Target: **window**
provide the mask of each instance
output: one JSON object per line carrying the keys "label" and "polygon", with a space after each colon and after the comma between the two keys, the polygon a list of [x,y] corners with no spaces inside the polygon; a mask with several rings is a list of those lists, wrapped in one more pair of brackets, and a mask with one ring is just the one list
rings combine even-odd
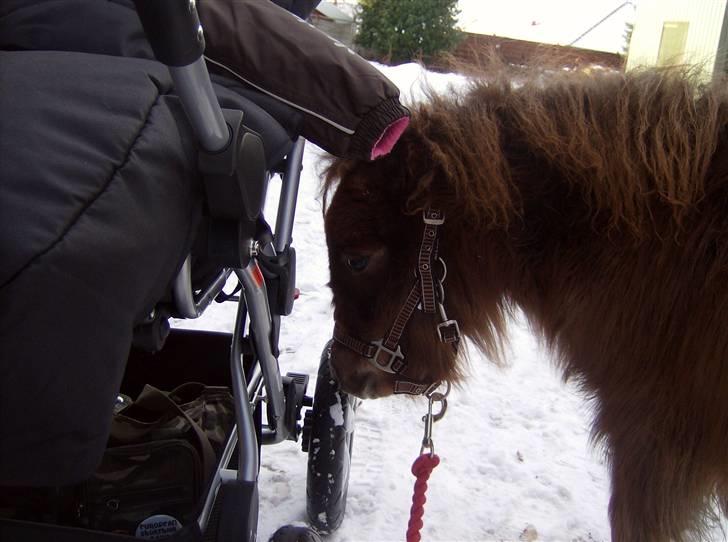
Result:
{"label": "window", "polygon": [[679,64],[683,62],[683,57],[685,50],[689,25],[689,22],[665,22],[663,26],[657,62],[657,66],[665,66]]}

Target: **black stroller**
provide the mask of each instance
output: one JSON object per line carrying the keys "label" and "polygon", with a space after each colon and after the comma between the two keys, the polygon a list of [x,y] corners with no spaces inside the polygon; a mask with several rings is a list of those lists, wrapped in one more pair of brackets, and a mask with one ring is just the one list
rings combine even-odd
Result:
{"label": "black stroller", "polygon": [[[64,48],[56,2],[7,3],[0,11],[0,111],[16,111],[0,123],[0,243],[0,540],[191,540],[255,540],[258,510],[257,483],[261,445],[302,438],[305,451],[314,440],[319,453],[309,455],[307,505],[312,526],[327,533],[341,525],[345,503],[353,424],[335,425],[328,412],[337,402],[346,417],[353,416],[353,404],[330,377],[325,347],[314,398],[306,397],[308,375],[280,373],[277,360],[280,317],[290,314],[295,296],[295,251],[290,245],[305,136],[333,152],[372,159],[380,142],[391,146],[396,138],[385,131],[406,117],[393,86],[373,69],[367,75],[389,94],[375,115],[365,115],[356,130],[344,131],[321,115],[257,86],[250,78],[211,58],[207,61],[222,68],[211,83],[203,56],[204,39],[194,0],[138,0],[136,6],[159,63],[137,52],[149,48],[136,15],[123,0],[105,3],[68,0],[67,5],[99,11],[110,33],[126,33],[130,40],[84,35],[83,48]],[[213,300],[239,303],[233,334],[170,329],[169,318],[197,318]],[[158,417],[135,417],[135,441],[111,448],[109,437],[118,416],[159,414],[154,404],[173,405],[160,434]],[[283,184],[274,232],[261,214],[269,179],[279,173]],[[38,14],[52,13],[52,24],[31,23],[32,32],[13,37],[9,26]],[[201,474],[189,475],[185,460],[168,454],[171,440],[192,454]],[[261,10],[283,18],[282,9],[262,1],[229,3],[235,9]],[[203,394],[202,421],[181,406],[195,404]],[[240,293],[223,291],[232,275],[238,278]],[[208,433],[218,433],[216,446],[189,444],[208,440]],[[50,46],[25,46],[25,36]],[[72,13],[71,26],[89,24]],[[317,33],[307,37],[322,44],[328,40]],[[229,405],[218,399],[231,390]],[[356,61],[359,70],[369,70],[368,63]],[[302,408],[312,407],[302,425]],[[349,96],[359,109],[372,109]],[[149,478],[150,464],[160,476]],[[108,42],[124,43],[109,51]],[[340,43],[326,46],[340,53]],[[224,3],[209,2],[212,11]]]}

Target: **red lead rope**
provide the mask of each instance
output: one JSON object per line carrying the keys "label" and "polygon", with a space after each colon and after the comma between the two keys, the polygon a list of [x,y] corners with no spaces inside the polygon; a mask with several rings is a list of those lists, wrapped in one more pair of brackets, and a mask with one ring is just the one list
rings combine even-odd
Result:
{"label": "red lead rope", "polygon": [[416,479],[412,501],[412,504],[406,537],[406,542],[418,542],[421,540],[420,531],[423,526],[424,505],[426,501],[427,482],[433,469],[439,464],[440,460],[436,454],[421,454],[414,462],[411,470]]}
{"label": "red lead rope", "polygon": [[[411,471],[416,478],[406,538],[406,542],[417,542],[421,540],[420,531],[423,526],[424,505],[426,501],[427,482],[433,469],[440,463],[440,459],[434,452],[434,445],[432,439],[432,425],[444,416],[447,406],[447,396],[450,390],[450,382],[445,382],[445,389],[442,393],[433,390],[426,395],[428,399],[428,412],[422,419],[425,423],[424,432],[420,454],[413,463]],[[435,402],[440,403],[441,407],[438,413],[433,412],[433,406]],[[429,453],[425,453],[425,449],[429,449]]]}

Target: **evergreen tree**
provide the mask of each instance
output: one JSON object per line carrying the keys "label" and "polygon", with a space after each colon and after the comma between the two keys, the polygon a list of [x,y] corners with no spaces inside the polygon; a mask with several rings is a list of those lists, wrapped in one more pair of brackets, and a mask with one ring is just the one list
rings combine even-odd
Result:
{"label": "evergreen tree", "polygon": [[431,59],[439,53],[452,50],[458,41],[460,33],[455,27],[457,20],[457,0],[360,0],[359,29],[355,42],[367,52],[379,58],[395,63],[421,58],[425,60]]}

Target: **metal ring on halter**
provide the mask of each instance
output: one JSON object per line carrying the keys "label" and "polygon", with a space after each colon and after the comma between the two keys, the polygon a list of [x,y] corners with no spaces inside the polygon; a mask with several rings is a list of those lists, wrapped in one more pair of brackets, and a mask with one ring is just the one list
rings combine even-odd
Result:
{"label": "metal ring on halter", "polygon": [[[439,382],[438,386],[430,390],[425,394],[428,399],[437,396],[432,400],[437,401],[442,400],[448,396],[451,390],[451,385],[449,381]],[[443,385],[445,386],[445,391],[441,392],[436,391]]]}
{"label": "metal ring on halter", "polygon": [[445,299],[444,288],[443,283],[439,282],[435,284],[437,289],[436,296],[437,301],[438,299],[438,304],[442,305],[443,304]]}
{"label": "metal ring on halter", "polygon": [[[437,262],[441,264],[443,272],[441,278],[436,279],[439,284],[442,284],[446,278],[448,273],[447,266],[443,258],[438,256]],[[419,276],[419,271],[416,266],[413,270],[413,276],[418,279]]]}
{"label": "metal ring on halter", "polygon": [[443,258],[438,256],[437,261],[441,264],[443,271],[442,277],[437,280],[441,284],[444,282],[447,276],[448,271],[447,270],[447,266]]}

